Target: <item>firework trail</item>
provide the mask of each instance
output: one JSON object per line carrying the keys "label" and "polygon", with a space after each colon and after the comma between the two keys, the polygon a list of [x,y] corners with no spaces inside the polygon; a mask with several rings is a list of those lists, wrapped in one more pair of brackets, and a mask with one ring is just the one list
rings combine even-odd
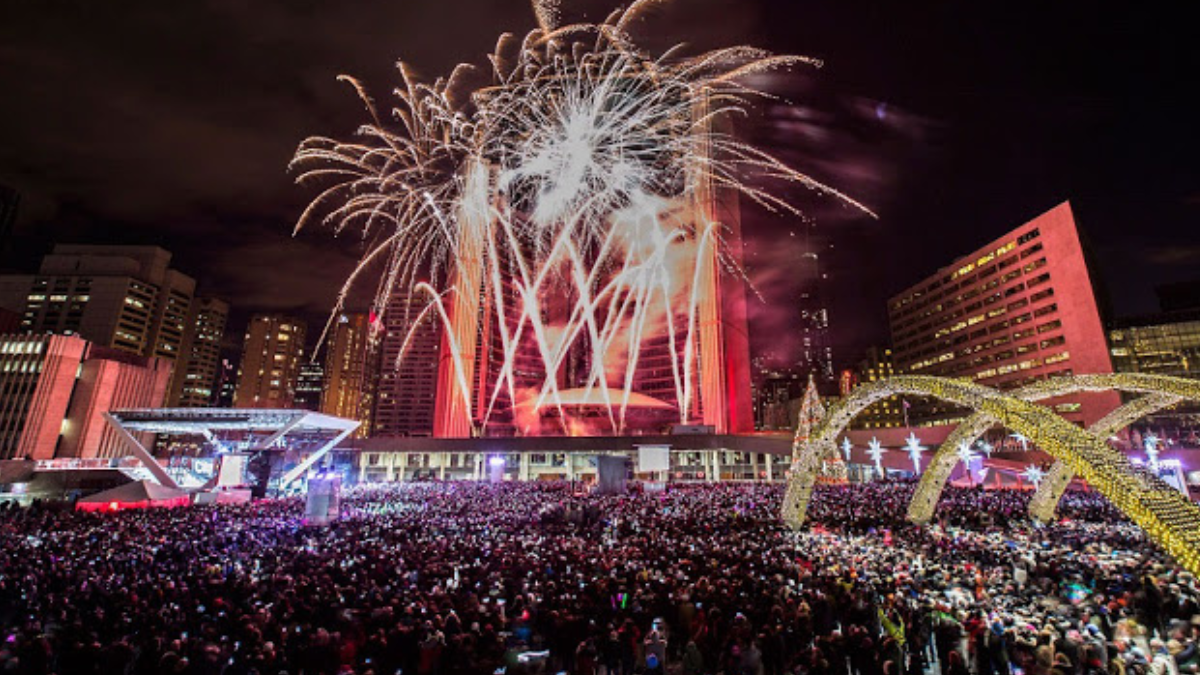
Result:
{"label": "firework trail", "polygon": [[[678,46],[657,57],[638,48],[627,29],[661,0],[641,0],[595,24],[562,24],[555,0],[534,0],[537,28],[522,38],[504,33],[482,69],[465,63],[431,84],[417,81],[403,61],[398,65],[400,84],[386,116],[357,81],[345,75],[370,115],[351,142],[315,136],[302,142],[291,165],[299,183],[319,188],[295,229],[317,224],[364,238],[363,259],[343,285],[333,317],[339,313],[351,288],[375,280],[374,311],[381,316],[393,296],[419,294],[429,305],[420,315],[442,322],[453,362],[455,387],[474,425],[484,426],[501,411],[550,412],[569,433],[569,407],[599,407],[607,430],[623,432],[629,409],[646,403],[638,369],[652,365],[660,375],[651,400],[668,405],[680,423],[695,418],[700,296],[706,274],[742,272],[723,246],[722,226],[699,204],[719,191],[738,194],[771,209],[797,213],[791,205],[759,187],[761,178],[784,179],[835,197],[870,214],[864,206],[721,130],[720,120],[743,113],[755,91],[743,83],[744,77],[768,70],[820,63],[803,57],[774,55],[742,45],[685,57]],[[475,350],[451,330],[457,312],[484,321],[498,341],[499,365],[473,394]],[[523,422],[515,433],[533,433],[532,422]]]}

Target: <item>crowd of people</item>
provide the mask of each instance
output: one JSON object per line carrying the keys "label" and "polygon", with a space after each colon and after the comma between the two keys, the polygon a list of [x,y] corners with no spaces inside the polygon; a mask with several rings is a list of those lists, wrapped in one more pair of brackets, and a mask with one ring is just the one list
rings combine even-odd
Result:
{"label": "crowd of people", "polygon": [[736,675],[945,673],[1004,674],[1190,673],[1200,671],[1200,594],[1195,580],[1095,493],[1068,492],[1055,525],[1036,525],[1026,515],[1027,492],[949,488],[931,525],[915,526],[903,521],[913,483],[889,482],[817,488],[810,510],[811,526],[796,534],[779,523],[780,485],[708,484],[600,496],[570,483],[450,483],[367,486],[345,492],[341,519],[328,527],[306,527],[296,499],[98,514],[35,507],[0,515],[0,673],[246,675],[527,673]]}

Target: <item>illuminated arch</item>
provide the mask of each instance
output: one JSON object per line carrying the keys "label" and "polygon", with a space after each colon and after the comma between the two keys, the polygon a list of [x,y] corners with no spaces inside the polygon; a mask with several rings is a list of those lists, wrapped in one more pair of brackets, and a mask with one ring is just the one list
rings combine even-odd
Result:
{"label": "illuminated arch", "polygon": [[[1118,390],[1146,395],[1114,410],[1089,428],[1089,433],[1103,440],[1141,417],[1174,404],[1184,399],[1200,399],[1200,384],[1193,380],[1158,375],[1102,373],[1053,378],[1008,392],[1009,396],[1025,401],[1037,401],[1076,393]],[[1000,421],[982,411],[977,412],[959,425],[939,447],[923,473],[908,510],[908,520],[917,523],[926,523],[932,518],[940,495],[958,460],[956,449],[960,443],[969,442]],[[1030,505],[1030,514],[1041,521],[1050,519],[1063,493],[1075,474],[1060,462],[1055,464],[1041,484]]]}
{"label": "illuminated arch", "polygon": [[[965,407],[987,415],[1006,427],[1024,435],[1033,443],[1085,479],[1190,571],[1200,574],[1200,510],[1184,496],[1162,481],[1135,470],[1124,455],[1101,440],[1038,405],[968,381],[924,376],[902,376],[860,386],[832,407],[808,439],[793,448],[793,466],[788,478],[788,492],[784,500],[783,518],[789,526],[798,527],[803,523],[820,460],[831,450],[835,452],[834,438],[856,415],[872,403],[897,394],[924,395]],[[1080,376],[1080,385],[1088,385],[1087,376]],[[1176,393],[1160,390],[1156,393]]]}
{"label": "illuminated arch", "polygon": [[[1088,431],[1102,441],[1141,418],[1179,402],[1181,398],[1167,394],[1148,394],[1114,410],[1091,426]],[[1039,521],[1047,522],[1053,518],[1058,504],[1074,476],[1073,472],[1063,463],[1055,462],[1042,480],[1028,506],[1029,514]]]}

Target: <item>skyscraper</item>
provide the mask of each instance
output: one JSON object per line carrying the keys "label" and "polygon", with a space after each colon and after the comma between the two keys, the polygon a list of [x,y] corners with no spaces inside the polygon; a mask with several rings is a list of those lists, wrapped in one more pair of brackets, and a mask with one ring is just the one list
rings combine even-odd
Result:
{"label": "skyscraper", "polygon": [[298,376],[294,406],[295,408],[317,411],[321,410],[321,401],[324,389],[324,367],[319,363],[306,360],[301,363]]}
{"label": "skyscraper", "polygon": [[371,417],[376,371],[376,355],[373,346],[371,317],[365,313],[350,313],[339,316],[326,347],[323,389],[321,400],[321,412],[334,416],[358,420],[362,423],[355,432],[358,437],[365,437],[371,433]]}
{"label": "skyscraper", "polygon": [[[1009,389],[1046,378],[1063,375],[1113,372],[1105,334],[1084,253],[1069,203],[1064,203],[965,256],[892,298],[888,305],[896,370],[914,374],[969,378],[985,385]],[[1080,394],[1046,402],[1072,422],[1092,424],[1120,403],[1119,396],[1112,392]],[[914,406],[910,414],[931,419],[958,417],[957,412],[941,407]]]}
{"label": "skyscraper", "polygon": [[246,334],[233,404],[239,408],[291,408],[294,404],[298,376],[305,349],[306,323],[296,318],[278,314],[257,314],[250,319]]}
{"label": "skyscraper", "polygon": [[[220,408],[232,408],[237,386],[238,374],[239,370],[235,361],[223,355],[220,361],[214,391],[213,405]],[[318,387],[315,402],[309,409],[316,410],[319,405],[320,391]]]}
{"label": "skyscraper", "polygon": [[216,397],[217,380],[221,363],[221,343],[224,337],[229,307],[225,302],[214,298],[197,298],[192,304],[185,323],[184,337],[179,358],[176,362],[167,403],[168,407],[206,407],[212,405]]}
{"label": "skyscraper", "polygon": [[98,345],[111,347],[133,354],[176,359],[181,352],[195,285],[194,279],[169,268],[171,253],[154,246],[58,245],[43,259],[37,275],[7,275],[0,277],[0,305],[22,312],[22,329],[34,333],[76,334]]}
{"label": "skyscraper", "polygon": [[824,301],[823,280],[818,252],[812,248],[811,237],[807,249],[796,262],[795,279],[798,285],[795,311],[799,317],[796,371],[806,376],[811,373],[819,385],[827,389],[835,381],[828,309]]}
{"label": "skyscraper", "polygon": [[419,299],[410,299],[397,295],[390,300],[382,319],[383,323],[378,366],[379,374],[373,423],[375,436],[432,436],[434,431],[434,416],[438,379],[438,359],[441,342],[441,331],[437,322],[426,318],[413,328],[423,307]]}

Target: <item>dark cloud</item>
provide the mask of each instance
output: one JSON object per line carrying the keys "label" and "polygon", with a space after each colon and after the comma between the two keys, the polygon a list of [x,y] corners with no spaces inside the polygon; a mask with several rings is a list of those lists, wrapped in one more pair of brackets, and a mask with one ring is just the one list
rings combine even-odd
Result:
{"label": "dark cloud", "polygon": [[1156,247],[1146,250],[1143,261],[1151,265],[1172,266],[1195,266],[1200,265],[1200,246],[1189,244],[1167,247]]}

